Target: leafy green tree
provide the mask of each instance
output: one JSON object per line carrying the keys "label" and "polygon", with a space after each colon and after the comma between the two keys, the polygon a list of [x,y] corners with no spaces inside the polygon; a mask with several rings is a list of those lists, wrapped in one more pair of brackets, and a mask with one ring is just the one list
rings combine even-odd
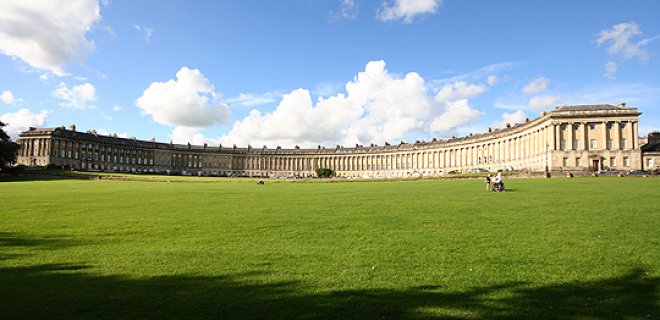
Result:
{"label": "leafy green tree", "polygon": [[20,147],[19,145],[11,141],[10,137],[6,133],[2,128],[5,127],[5,123],[0,122],[0,168],[3,168],[9,164],[15,161],[17,156],[17,152]]}
{"label": "leafy green tree", "polygon": [[323,178],[328,178],[334,175],[334,171],[332,169],[326,168],[318,168],[315,170],[318,177]]}

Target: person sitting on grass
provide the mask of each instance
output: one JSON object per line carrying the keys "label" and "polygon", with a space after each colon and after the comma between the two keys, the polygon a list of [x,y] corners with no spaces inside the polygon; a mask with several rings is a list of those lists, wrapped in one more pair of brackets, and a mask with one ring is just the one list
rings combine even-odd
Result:
{"label": "person sitting on grass", "polygon": [[498,172],[497,176],[494,178],[493,183],[493,191],[504,191],[504,187],[503,180],[501,174],[501,172]]}

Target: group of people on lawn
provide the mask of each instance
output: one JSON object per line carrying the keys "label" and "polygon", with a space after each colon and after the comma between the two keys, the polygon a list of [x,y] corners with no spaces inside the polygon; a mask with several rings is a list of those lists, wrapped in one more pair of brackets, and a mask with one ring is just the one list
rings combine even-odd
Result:
{"label": "group of people on lawn", "polygon": [[498,172],[496,176],[491,178],[491,176],[489,175],[485,177],[486,189],[486,191],[499,191],[501,192],[505,190],[501,173],[502,172]]}

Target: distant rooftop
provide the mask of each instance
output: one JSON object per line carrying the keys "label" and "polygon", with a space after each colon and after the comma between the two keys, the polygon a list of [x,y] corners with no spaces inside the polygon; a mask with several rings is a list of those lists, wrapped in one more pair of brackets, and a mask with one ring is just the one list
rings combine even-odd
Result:
{"label": "distant rooftop", "polygon": [[594,111],[617,110],[623,110],[627,109],[625,103],[621,103],[620,105],[600,104],[596,105],[566,105],[558,106],[554,109],[557,111]]}

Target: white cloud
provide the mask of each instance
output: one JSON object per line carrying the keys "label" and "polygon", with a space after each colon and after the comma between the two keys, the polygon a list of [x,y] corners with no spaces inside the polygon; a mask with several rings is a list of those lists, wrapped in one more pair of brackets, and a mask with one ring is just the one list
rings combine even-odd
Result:
{"label": "white cloud", "polygon": [[492,86],[497,83],[498,79],[499,80],[497,76],[493,75],[489,75],[487,79],[487,82],[489,86]]}
{"label": "white cloud", "polygon": [[112,136],[116,134],[118,136],[116,137],[125,138],[129,138],[129,135],[126,133],[125,132],[121,133],[114,133],[102,128],[100,129],[96,129],[97,134],[107,136]]}
{"label": "white cloud", "polygon": [[123,107],[119,105],[115,105],[117,104],[113,105],[112,110],[112,111],[116,111],[115,112],[123,110]]}
{"label": "white cloud", "polygon": [[383,61],[371,61],[366,66],[364,71],[358,73],[356,77],[345,85],[346,91],[327,98],[320,97],[314,104],[308,89],[298,89],[284,95],[276,109],[265,114],[258,110],[253,110],[242,120],[236,121],[229,133],[220,139],[224,145],[277,145],[290,146],[297,144],[303,146],[328,145],[339,143],[346,145],[376,143],[405,139],[407,134],[428,133],[448,134],[460,126],[467,125],[482,114],[469,106],[467,98],[475,96],[484,91],[483,87],[462,82],[458,84],[452,83],[448,84],[442,93],[434,95],[419,74],[412,72],[402,77],[388,72]]}
{"label": "white cloud", "polygon": [[470,107],[466,98],[452,102],[448,102],[446,109],[444,112],[432,120],[430,124],[430,130],[447,135],[452,132],[455,128],[466,125],[480,118],[483,114],[483,113]]}
{"label": "white cloud", "polygon": [[609,46],[607,49],[610,54],[621,54],[626,58],[637,58],[643,61],[647,61],[649,58],[649,53],[641,47],[647,44],[657,37],[642,40],[636,43],[631,42],[631,39],[635,37],[644,34],[639,30],[639,26],[634,22],[627,22],[618,24],[609,29],[601,31],[597,37],[596,41],[599,46],[609,42]]}
{"label": "white cloud", "polygon": [[529,94],[536,94],[544,92],[547,88],[549,84],[549,79],[548,79],[544,77],[537,77],[529,82],[528,84],[524,86],[523,91],[524,93]]}
{"label": "white cloud", "polygon": [[437,87],[449,83],[463,81],[469,81],[473,82],[478,81],[482,81],[484,78],[487,79],[491,76],[495,77],[494,80],[498,81],[507,79],[506,75],[501,78],[494,75],[494,73],[502,73],[509,70],[515,69],[524,64],[524,62],[502,62],[485,66],[473,71],[472,71],[459,75],[441,79],[434,79],[429,81],[432,87]]}
{"label": "white cloud", "polygon": [[343,87],[341,83],[329,82],[323,82],[319,84],[312,90],[313,95],[319,96],[326,97],[334,95],[341,91]]}
{"label": "white cloud", "polygon": [[616,77],[617,70],[618,68],[616,63],[612,61],[608,61],[605,65],[605,73],[603,76],[608,79],[615,79]]}
{"label": "white cloud", "polygon": [[549,108],[554,107],[558,103],[561,98],[560,96],[535,96],[530,99],[528,104],[531,109],[538,110],[545,110]]}
{"label": "white cloud", "polygon": [[238,96],[233,98],[229,98],[224,101],[229,105],[239,107],[251,107],[273,103],[278,101],[282,97],[283,93],[279,91],[273,91],[260,94],[252,94],[242,93]]}
{"label": "white cloud", "polygon": [[155,29],[150,27],[142,26],[135,24],[134,27],[134,29],[140,32],[144,33],[145,38],[146,42],[150,44],[152,43],[152,39]]}
{"label": "white cloud", "polygon": [[53,96],[64,101],[58,104],[61,106],[76,109],[83,109],[94,108],[95,106],[88,103],[96,100],[96,88],[90,83],[85,83],[77,85],[69,89],[62,81],[53,92]]}
{"label": "white cloud", "polygon": [[176,74],[176,80],[172,79],[165,82],[153,82],[135,102],[136,106],[143,110],[144,114],[151,115],[156,122],[172,126],[207,127],[217,123],[225,123],[230,113],[229,108],[219,100],[220,95],[214,91],[214,87],[204,75],[197,69],[190,69],[183,66]]}
{"label": "white cloud", "polygon": [[466,82],[462,81],[452,83],[448,84],[441,88],[436,95],[436,100],[441,101],[456,100],[463,99],[467,99],[478,96],[486,90],[486,86],[479,84],[470,84]]}
{"label": "white cloud", "polygon": [[518,110],[512,113],[506,113],[506,112],[502,114],[502,121],[494,122],[491,126],[491,127],[498,128],[502,128],[506,126],[506,124],[511,124],[511,125],[524,122],[528,117],[526,113],[522,110]]}
{"label": "white cloud", "polygon": [[570,95],[564,95],[565,103],[575,104],[584,103],[592,103],[597,102],[617,104],[625,101],[629,105],[644,105],[650,108],[655,108],[660,102],[660,87],[656,87],[639,84],[617,84],[613,85],[609,85],[585,88]]}
{"label": "white cloud", "polygon": [[0,1],[0,52],[6,55],[19,58],[32,67],[51,72],[57,76],[65,76],[64,65],[74,59],[81,60],[96,47],[93,41],[88,40],[84,37],[93,24],[101,19],[99,6],[97,0],[54,0],[46,1],[25,0],[21,1]]}
{"label": "white cloud", "polygon": [[199,128],[180,126],[176,126],[173,130],[170,136],[172,142],[179,144],[185,144],[190,143],[194,145],[202,145],[206,143],[210,145],[214,145],[216,146],[220,144],[220,140],[206,137],[201,133],[200,134],[201,129]]}
{"label": "white cloud", "polygon": [[405,23],[412,23],[415,18],[422,15],[435,13],[442,4],[442,0],[393,0],[393,3],[385,1],[377,11],[377,18],[383,22],[401,20]]}
{"label": "white cloud", "polygon": [[103,25],[102,28],[105,32],[113,38],[117,38],[118,36],[117,34],[111,26],[107,25]]}
{"label": "white cloud", "polygon": [[23,102],[23,100],[19,98],[16,98],[11,91],[3,91],[0,95],[0,102],[1,100],[4,104],[11,105],[15,105],[20,102]]}
{"label": "white cloud", "polygon": [[43,127],[47,116],[52,111],[43,110],[38,113],[32,113],[29,109],[24,108],[12,113],[7,113],[0,116],[0,121],[6,124],[4,128],[5,132],[15,141],[19,133],[25,131],[30,127]]}
{"label": "white cloud", "polygon": [[330,12],[330,19],[335,20],[343,19],[354,20],[357,18],[359,10],[357,0],[340,0],[339,8],[339,12]]}

